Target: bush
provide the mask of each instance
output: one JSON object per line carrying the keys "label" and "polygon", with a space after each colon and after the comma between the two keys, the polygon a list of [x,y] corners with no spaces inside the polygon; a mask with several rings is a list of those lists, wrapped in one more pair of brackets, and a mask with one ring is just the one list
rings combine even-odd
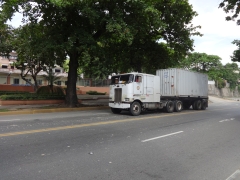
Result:
{"label": "bush", "polygon": [[86,93],[86,94],[91,95],[106,95],[106,92],[104,93],[99,92],[95,91],[89,91],[87,92]]}
{"label": "bush", "polygon": [[59,86],[54,86],[48,85],[50,86],[42,86],[38,88],[37,93],[38,94],[52,94],[63,95],[65,94],[63,88]]}
{"label": "bush", "polygon": [[65,95],[53,94],[39,94],[41,95],[37,94],[16,94],[14,95],[1,95],[0,98],[2,100],[63,100],[65,99]]}
{"label": "bush", "polygon": [[218,78],[216,81],[218,82],[214,85],[216,86],[220,89],[225,87],[226,85],[226,84],[225,80],[221,79],[222,78]]}
{"label": "bush", "polygon": [[7,95],[20,94],[29,94],[29,92],[23,91],[0,91],[0,95]]}

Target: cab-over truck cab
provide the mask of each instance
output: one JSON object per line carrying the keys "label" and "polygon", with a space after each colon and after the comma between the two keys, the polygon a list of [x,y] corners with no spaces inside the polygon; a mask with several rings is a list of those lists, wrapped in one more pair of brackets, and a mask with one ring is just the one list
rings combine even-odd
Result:
{"label": "cab-over truck cab", "polygon": [[132,115],[139,115],[142,110],[149,109],[158,109],[163,108],[165,102],[160,102],[160,90],[159,81],[160,81],[159,77],[150,74],[138,73],[132,72],[134,73],[130,73],[112,76],[111,81],[109,97],[109,105],[113,113],[119,113],[123,110],[129,110]]}

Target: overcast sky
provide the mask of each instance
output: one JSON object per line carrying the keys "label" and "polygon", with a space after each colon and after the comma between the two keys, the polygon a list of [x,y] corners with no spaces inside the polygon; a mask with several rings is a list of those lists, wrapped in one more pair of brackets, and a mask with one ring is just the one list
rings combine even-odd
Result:
{"label": "overcast sky", "polygon": [[217,55],[222,58],[221,64],[232,63],[230,56],[234,53],[232,52],[237,49],[237,46],[232,44],[233,39],[240,39],[240,26],[236,26],[236,22],[232,21],[225,21],[226,13],[222,9],[218,7],[222,0],[189,0],[189,3],[192,4],[193,8],[198,14],[198,16],[194,18],[193,23],[195,25],[199,25],[202,27],[199,31],[204,35],[201,37],[194,37],[195,43],[195,52],[204,52],[210,55]]}
{"label": "overcast sky", "polygon": [[[195,26],[199,25],[202,27],[199,31],[204,35],[201,37],[193,37],[194,41],[195,41],[194,46],[195,44],[194,50],[195,52],[206,53],[210,55],[219,55],[222,59],[221,64],[232,63],[230,57],[233,53],[233,51],[237,49],[237,46],[233,45],[232,42],[235,39],[240,39],[240,26],[236,26],[236,22],[232,21],[225,21],[226,14],[222,9],[218,8],[219,4],[220,4],[221,0],[189,0],[189,3],[192,4],[193,8],[198,14],[198,16],[194,18],[193,23]],[[11,23],[15,28],[21,24],[21,16],[16,14]],[[240,63],[239,64],[240,67]]]}

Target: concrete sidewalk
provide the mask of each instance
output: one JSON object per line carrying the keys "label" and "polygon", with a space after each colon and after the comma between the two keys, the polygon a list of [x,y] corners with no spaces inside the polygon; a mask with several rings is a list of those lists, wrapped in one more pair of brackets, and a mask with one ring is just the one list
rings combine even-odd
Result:
{"label": "concrete sidewalk", "polygon": [[90,110],[106,109],[109,108],[108,105],[108,100],[109,102],[108,96],[97,96],[93,95],[93,96],[85,95],[78,96],[78,98],[83,100],[82,101],[81,106],[72,108],[66,107],[65,108],[64,104],[47,104],[37,105],[39,104],[33,105],[11,105],[1,106],[0,104],[0,115],[8,115],[27,114],[42,113],[61,112],[77,111]]}
{"label": "concrete sidewalk", "polygon": [[215,96],[209,96],[209,99],[210,103],[219,103],[226,102],[239,101],[240,99],[240,98],[223,98]]}

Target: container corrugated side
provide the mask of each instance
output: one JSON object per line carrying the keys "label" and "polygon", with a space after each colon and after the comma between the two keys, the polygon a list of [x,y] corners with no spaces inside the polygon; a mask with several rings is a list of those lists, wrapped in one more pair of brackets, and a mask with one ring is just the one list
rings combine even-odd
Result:
{"label": "container corrugated side", "polygon": [[207,75],[200,73],[176,68],[173,68],[169,69],[161,69],[156,71],[156,75],[160,77],[160,92],[162,96],[167,96],[172,97],[170,96],[187,97],[199,97],[197,96],[203,97],[207,97],[208,95],[208,79]]}

